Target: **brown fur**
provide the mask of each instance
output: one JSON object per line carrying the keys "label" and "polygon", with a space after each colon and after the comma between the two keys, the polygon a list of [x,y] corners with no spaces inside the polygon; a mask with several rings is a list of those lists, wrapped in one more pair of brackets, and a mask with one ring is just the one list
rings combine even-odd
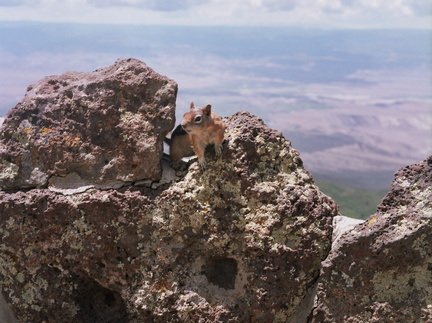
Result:
{"label": "brown fur", "polygon": [[195,155],[197,155],[199,163],[204,169],[205,165],[205,160],[204,155],[205,149],[209,144],[214,144],[216,154],[220,156],[222,149],[222,145],[226,128],[221,118],[215,113],[211,111],[211,105],[209,104],[202,108],[195,107],[193,102],[191,102],[190,111],[184,114],[181,125],[176,128],[171,137],[170,154],[172,162],[174,167],[177,167],[178,162],[184,157]]}

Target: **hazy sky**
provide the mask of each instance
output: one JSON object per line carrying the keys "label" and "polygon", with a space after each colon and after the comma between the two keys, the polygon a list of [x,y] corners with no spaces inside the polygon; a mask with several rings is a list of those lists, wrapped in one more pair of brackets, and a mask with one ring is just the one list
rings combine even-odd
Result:
{"label": "hazy sky", "polygon": [[331,28],[335,27],[346,28],[421,28],[432,29],[432,1],[428,0],[0,0],[0,21],[26,21],[131,24],[194,25],[280,25]]}

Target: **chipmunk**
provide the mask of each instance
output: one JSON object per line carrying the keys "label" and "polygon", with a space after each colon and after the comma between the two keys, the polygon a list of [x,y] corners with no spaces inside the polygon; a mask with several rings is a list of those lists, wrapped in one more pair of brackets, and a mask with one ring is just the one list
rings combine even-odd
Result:
{"label": "chipmunk", "polygon": [[183,119],[180,125],[176,127],[171,136],[170,145],[170,153],[172,164],[174,168],[178,168],[178,162],[184,157],[197,155],[200,166],[204,169],[205,167],[205,161],[204,154],[206,147],[210,144],[214,144],[216,154],[220,155],[222,151],[222,144],[224,140],[225,126],[221,118],[215,113],[211,111],[211,105],[209,104],[202,108],[198,108],[191,102],[189,111],[184,114]]}

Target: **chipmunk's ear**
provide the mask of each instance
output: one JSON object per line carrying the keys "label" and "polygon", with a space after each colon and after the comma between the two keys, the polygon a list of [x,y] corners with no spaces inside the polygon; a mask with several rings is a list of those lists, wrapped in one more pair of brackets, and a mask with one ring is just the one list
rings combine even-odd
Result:
{"label": "chipmunk's ear", "polygon": [[190,109],[194,109],[195,108],[193,100],[190,104]]}
{"label": "chipmunk's ear", "polygon": [[208,104],[204,107],[204,110],[207,116],[210,116],[211,112],[211,106],[212,105]]}

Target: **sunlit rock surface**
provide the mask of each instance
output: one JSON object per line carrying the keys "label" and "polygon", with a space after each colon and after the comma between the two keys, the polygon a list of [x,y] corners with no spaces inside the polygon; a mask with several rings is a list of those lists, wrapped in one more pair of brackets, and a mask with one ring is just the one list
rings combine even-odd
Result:
{"label": "sunlit rock surface", "polygon": [[105,185],[110,182],[128,182],[146,179],[157,180],[161,177],[161,166],[160,161],[163,151],[163,139],[175,124],[175,103],[178,85],[173,81],[156,73],[142,62],[134,59],[120,59],[111,66],[88,73],[69,72],[59,76],[48,76],[30,85],[22,101],[9,111],[3,123],[0,134],[0,188],[8,189],[46,187],[51,177],[64,177],[73,173],[84,182]]}
{"label": "sunlit rock surface", "polygon": [[[178,173],[176,181],[152,189],[129,184],[117,189],[104,190],[93,188],[67,195],[46,188],[0,192],[0,261],[1,288],[5,299],[20,322],[190,322],[198,321],[225,322],[287,322],[292,317],[305,316],[297,309],[318,278],[321,266],[330,249],[332,232],[332,217],[337,215],[337,207],[331,199],[320,192],[309,174],[303,167],[298,153],[280,133],[269,128],[258,118],[244,112],[226,118],[227,132],[222,157],[216,157],[211,148],[207,154],[208,168],[202,171],[196,161],[192,160],[187,170]],[[144,162],[136,167],[154,169],[158,166]]]}
{"label": "sunlit rock surface", "polygon": [[314,311],[312,322],[432,322],[432,157],[421,162],[401,169],[396,175],[390,191],[378,207],[377,212],[364,222],[340,237],[324,264],[318,290],[317,306]]}

